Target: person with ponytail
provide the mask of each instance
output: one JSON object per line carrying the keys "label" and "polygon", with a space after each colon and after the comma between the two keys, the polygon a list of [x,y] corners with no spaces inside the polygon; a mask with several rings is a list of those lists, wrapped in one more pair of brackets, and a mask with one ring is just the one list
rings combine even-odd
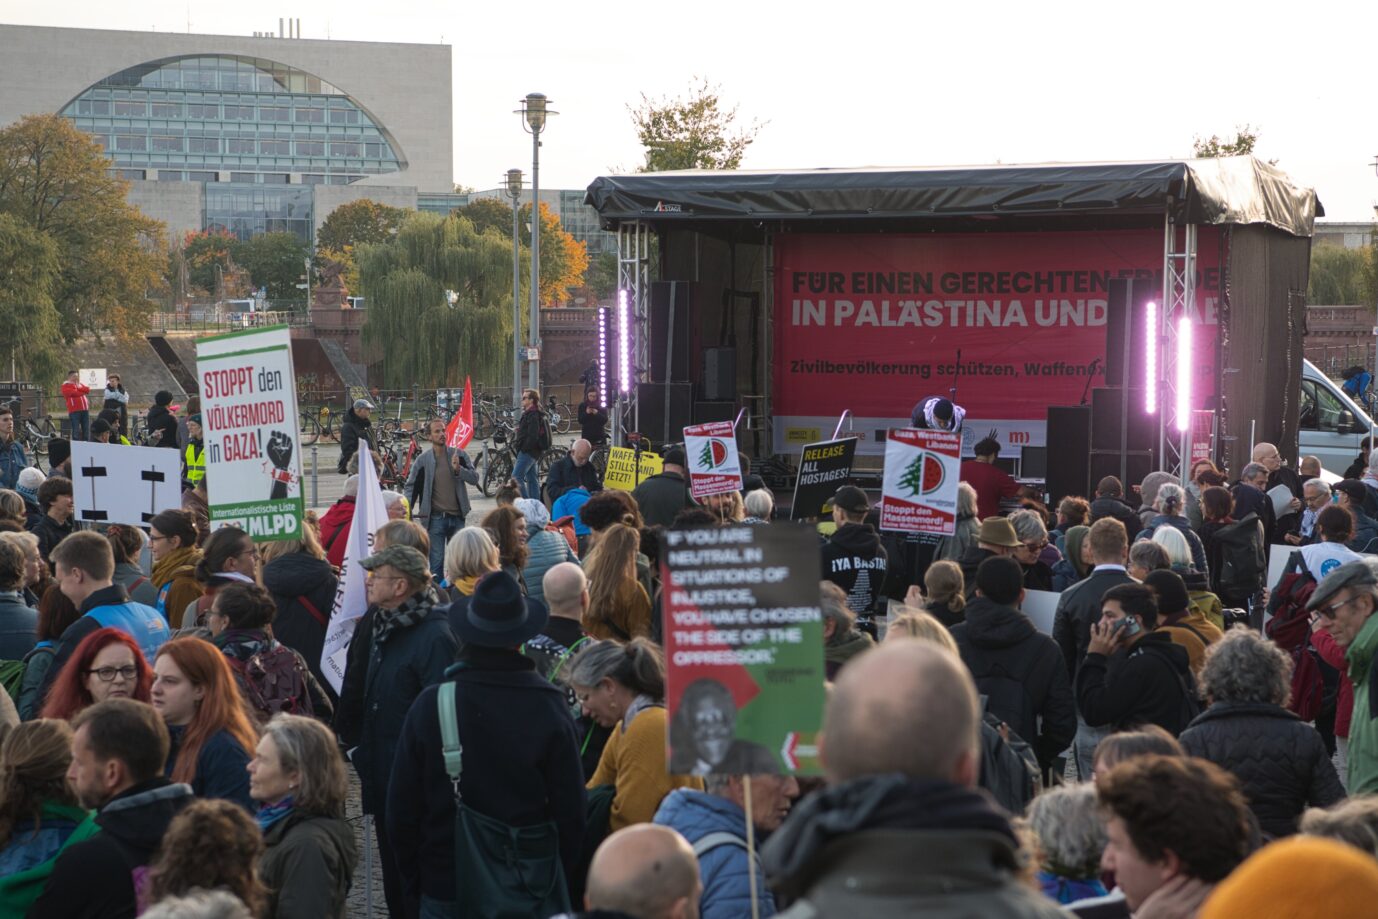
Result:
{"label": "person with ponytail", "polygon": [[1158,512],[1134,540],[1152,540],[1155,532],[1161,526],[1171,526],[1182,533],[1191,549],[1192,567],[1209,579],[1209,569],[1203,543],[1191,526],[1189,519],[1185,515],[1186,496],[1182,486],[1167,481],[1156,489],[1153,506]]}
{"label": "person with ponytail", "polygon": [[45,719],[27,722],[11,730],[0,747],[0,919],[17,919],[24,916],[43,888],[61,851],[94,835],[99,831],[92,813],[81,807],[67,776],[72,758],[73,731],[64,720]]}
{"label": "person with ponytail", "polygon": [[201,553],[197,547],[197,531],[191,514],[182,510],[167,510],[157,514],[149,523],[149,544],[153,567],[150,579],[157,590],[156,609],[172,627],[180,626],[182,615],[188,604],[193,604],[203,591],[194,574],[197,563],[201,560]]}
{"label": "person with ponytail", "polygon": [[165,773],[175,782],[190,784],[197,797],[226,799],[254,811],[246,768],[258,739],[229,664],[219,648],[194,636],[171,640],[160,648],[155,661],[151,703],[166,721],[171,740]]}
{"label": "person with ponytail", "polygon": [[663,797],[676,788],[685,787],[704,791],[702,778],[667,774],[667,720],[665,708],[665,665],[660,649],[646,638],[637,638],[624,645],[611,639],[589,643],[569,662],[569,680],[585,715],[612,731],[595,772],[586,785],[590,790],[604,784],[615,787],[608,824],[612,832],[634,824],[651,822]]}

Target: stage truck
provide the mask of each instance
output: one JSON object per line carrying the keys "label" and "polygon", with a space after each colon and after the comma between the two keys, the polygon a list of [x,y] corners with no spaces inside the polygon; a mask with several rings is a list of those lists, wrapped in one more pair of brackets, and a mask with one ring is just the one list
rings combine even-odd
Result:
{"label": "stage truck", "polygon": [[[1300,423],[1317,416],[1303,404],[1302,334],[1312,229],[1321,208],[1316,195],[1270,165],[1248,156],[1171,162],[772,172],[682,172],[603,177],[590,184],[587,199],[620,237],[623,285],[632,306],[636,406],[641,427],[657,441],[683,423],[747,411],[738,437],[747,452],[793,457],[803,444],[828,439],[839,424],[860,438],[859,455],[880,457],[886,428],[907,424],[910,408],[925,395],[951,396],[966,409],[963,452],[987,435],[998,437],[1010,459],[1053,463],[1059,444],[1049,444],[1049,408],[1093,404],[1096,389],[1124,388],[1130,428],[1152,429],[1152,463],[1162,464],[1156,420],[1146,420],[1145,374],[1170,373],[1156,397],[1172,419],[1179,389],[1188,392],[1186,410],[1213,410],[1213,454],[1237,470],[1250,438],[1273,440],[1295,457]],[[1174,351],[1183,320],[1190,326],[1189,372],[1178,376]],[[1353,428],[1354,451],[1367,418],[1335,416],[1332,433]],[[650,277],[650,247],[658,248],[658,277]],[[1128,279],[1131,294],[1112,295]]]}

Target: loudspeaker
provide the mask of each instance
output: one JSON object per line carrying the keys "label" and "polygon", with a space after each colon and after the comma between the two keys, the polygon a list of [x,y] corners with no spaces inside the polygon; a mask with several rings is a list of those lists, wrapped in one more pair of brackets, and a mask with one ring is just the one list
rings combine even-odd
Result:
{"label": "loudspeaker", "polygon": [[[683,428],[691,424],[692,388],[689,383],[640,383],[637,387],[637,394],[640,432],[650,438],[657,452],[663,444],[683,442]],[[665,413],[667,393],[669,397],[669,413]]]}
{"label": "loudspeaker", "polygon": [[1026,446],[1021,448],[1020,461],[1020,478],[1027,479],[1047,479],[1048,467],[1048,447],[1039,447]]}
{"label": "loudspeaker", "polygon": [[[1116,451],[1105,451],[1093,450],[1090,455],[1090,487],[1087,495],[1088,499],[1093,496],[1089,493],[1105,476],[1114,476],[1120,480],[1124,490],[1124,499],[1133,506],[1138,503],[1137,497],[1132,490],[1132,486],[1141,483],[1144,477],[1154,469],[1153,453],[1149,451],[1134,451],[1123,455]],[[1131,532],[1129,536],[1131,542],[1136,534]]]}
{"label": "loudspeaker", "polygon": [[[657,281],[650,284],[649,335],[649,372],[651,382],[681,383],[690,381],[690,356],[694,346],[690,339],[691,319],[691,282],[677,281]],[[667,365],[667,346],[670,352]]]}
{"label": "loudspeaker", "polygon": [[736,401],[736,349],[730,347],[704,348],[703,355],[703,370],[702,374],[703,396],[706,401]]}
{"label": "loudspeaker", "polygon": [[1156,329],[1150,334],[1147,325],[1147,303],[1159,301],[1162,288],[1148,280],[1116,279],[1109,281],[1106,324],[1105,384],[1109,386],[1143,386],[1145,379],[1145,359],[1149,346],[1159,336]]}
{"label": "loudspeaker", "polygon": [[[1046,486],[1051,499],[1054,503],[1065,496],[1085,496],[1089,494],[1089,457],[1091,450],[1092,424],[1092,408],[1088,406],[1052,406],[1047,411]],[[1025,448],[1024,453],[1027,458],[1029,448]]]}
{"label": "loudspeaker", "polygon": [[[1147,451],[1157,448],[1158,417],[1145,412],[1145,391],[1139,387],[1117,388],[1097,388],[1092,390],[1091,435],[1090,449],[1119,452],[1123,450],[1132,451]],[[1127,412],[1124,401],[1127,397]]]}
{"label": "loudspeaker", "polygon": [[737,413],[736,403],[731,401],[693,401],[692,424],[698,424],[717,421],[734,421]]}

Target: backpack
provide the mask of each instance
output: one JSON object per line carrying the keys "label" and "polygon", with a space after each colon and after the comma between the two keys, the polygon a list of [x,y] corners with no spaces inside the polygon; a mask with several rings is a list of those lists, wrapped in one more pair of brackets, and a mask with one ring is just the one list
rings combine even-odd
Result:
{"label": "backpack", "polygon": [[537,447],[543,452],[550,449],[552,445],[552,440],[548,420],[544,412],[540,412],[537,422],[536,431]]}
{"label": "backpack", "polygon": [[565,539],[576,558],[578,557],[578,540],[574,525],[574,517],[569,514],[547,524],[546,529],[550,531],[558,533]]}
{"label": "backpack", "polygon": [[26,660],[2,660],[0,664],[0,686],[10,695],[11,699],[17,702],[20,693],[24,675],[27,667]]}
{"label": "backpack", "polygon": [[257,652],[244,661],[228,655],[228,661],[244,696],[263,722],[280,712],[310,716],[315,716],[303,669],[296,654],[290,648],[274,642],[271,647]]}
{"label": "backpack", "polygon": [[1213,545],[1218,546],[1220,551],[1220,570],[1217,576],[1217,585],[1220,591],[1230,596],[1248,595],[1260,590],[1266,572],[1267,560],[1263,543],[1262,525],[1256,513],[1250,513],[1240,520],[1217,531],[1213,538]]}
{"label": "backpack", "polygon": [[[985,711],[981,728],[981,767],[979,785],[991,794],[1000,805],[1013,815],[1022,815],[1039,790],[1041,770],[1030,745],[992,713]],[[1009,739],[999,730],[1003,726],[1006,730]]]}
{"label": "backpack", "polygon": [[[1165,649],[1161,650],[1150,643],[1144,643],[1133,653],[1142,654],[1158,660],[1171,670],[1181,692],[1181,709],[1179,713],[1180,728],[1171,732],[1175,738],[1203,711],[1194,680],[1190,683],[1172,660],[1167,656]],[[1201,638],[1200,634],[1188,626],[1183,626]]]}
{"label": "backpack", "polygon": [[1302,562],[1299,553],[1294,553],[1289,559],[1284,575],[1272,595],[1273,615],[1265,627],[1266,636],[1290,655],[1293,662],[1290,702],[1287,707],[1303,721],[1313,721],[1322,710],[1324,699],[1324,680],[1315,652],[1310,646],[1310,618],[1306,608],[1317,584]]}

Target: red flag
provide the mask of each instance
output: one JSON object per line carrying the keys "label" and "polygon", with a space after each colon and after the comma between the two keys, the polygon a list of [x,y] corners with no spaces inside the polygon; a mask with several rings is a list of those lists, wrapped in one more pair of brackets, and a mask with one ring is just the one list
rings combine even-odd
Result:
{"label": "red flag", "polygon": [[472,397],[470,380],[467,376],[460,410],[453,416],[447,428],[446,435],[447,446],[454,448],[463,449],[471,442],[474,430],[473,419]]}

